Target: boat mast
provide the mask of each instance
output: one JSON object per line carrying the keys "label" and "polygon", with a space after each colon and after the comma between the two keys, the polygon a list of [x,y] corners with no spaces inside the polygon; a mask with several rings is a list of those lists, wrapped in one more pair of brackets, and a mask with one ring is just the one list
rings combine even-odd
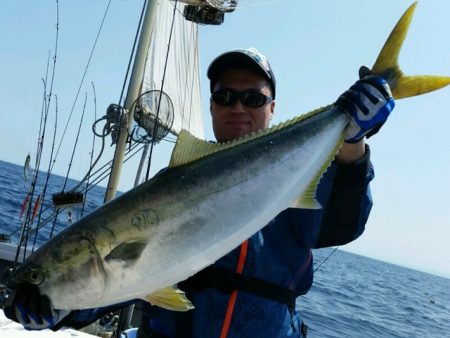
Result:
{"label": "boat mast", "polygon": [[140,34],[134,62],[127,93],[124,106],[125,110],[128,111],[126,124],[120,124],[118,137],[117,141],[110,175],[106,193],[105,196],[105,202],[112,200],[115,197],[120,176],[128,134],[133,120],[133,115],[130,108],[139,95],[144,72],[145,65],[151,37],[154,27],[157,3],[157,0],[148,0],[146,11],[144,17],[142,28]]}

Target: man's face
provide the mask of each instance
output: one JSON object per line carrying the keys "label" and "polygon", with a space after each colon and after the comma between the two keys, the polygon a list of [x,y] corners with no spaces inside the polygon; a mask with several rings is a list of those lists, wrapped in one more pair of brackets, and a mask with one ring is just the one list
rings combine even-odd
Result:
{"label": "man's face", "polygon": [[[255,131],[267,128],[274,112],[275,105],[275,101],[269,102],[260,107],[252,107],[246,106],[239,100],[228,106],[217,105],[212,99],[210,105],[210,109],[212,117],[213,130],[217,141],[222,142],[230,141]],[[249,90],[259,92],[268,96],[272,95],[269,83],[263,76],[254,71],[245,69],[229,69],[219,77],[214,87],[214,91],[228,89],[241,92]]]}

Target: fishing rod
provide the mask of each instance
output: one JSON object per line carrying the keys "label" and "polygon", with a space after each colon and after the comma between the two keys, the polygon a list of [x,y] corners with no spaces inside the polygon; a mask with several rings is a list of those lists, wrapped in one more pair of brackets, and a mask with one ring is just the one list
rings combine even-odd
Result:
{"label": "fishing rod", "polygon": [[[20,230],[19,240],[16,253],[16,258],[14,263],[16,263],[18,258],[18,253],[23,242],[26,230],[29,226],[29,216],[31,208],[32,199],[34,194],[34,187],[36,183],[36,174],[34,171],[32,177],[30,184],[22,205],[20,214],[19,218],[21,221],[23,213],[25,216],[21,226],[8,235],[9,239],[13,235]],[[46,82],[42,77],[41,79],[43,83],[44,91],[41,110],[41,116],[45,109],[46,87]],[[30,154],[29,156],[28,154],[25,166],[29,165]],[[48,56],[47,67],[47,75],[48,73],[49,57]],[[39,129],[38,137],[39,139],[40,131]]]}
{"label": "fishing rod", "polygon": [[[87,189],[87,193],[96,186],[107,178],[111,167],[112,159],[106,163],[93,174],[88,177],[91,178],[97,175],[91,183]],[[125,163],[132,158],[141,151],[144,145],[140,144],[136,144],[131,147],[129,151],[127,151],[126,156],[124,163]],[[49,216],[40,223],[39,226],[34,228],[30,230],[30,234],[35,234],[39,230],[47,225],[53,221],[56,215],[56,211],[53,214]],[[53,207],[47,206],[41,211],[41,215],[43,215],[50,209]],[[11,236],[15,234],[19,229],[16,229],[7,236]],[[65,207],[59,209],[62,211],[65,211]],[[136,150],[137,147],[141,147]],[[132,153],[130,152],[135,151]]]}
{"label": "fishing rod", "polygon": [[[64,138],[72,115],[83,83],[88,69],[99,37],[107,14],[108,12],[111,1],[109,1],[106,9],[100,26],[92,49],[86,66],[75,98],[70,114],[65,126],[63,134],[59,143],[58,148],[54,157],[50,162],[51,163],[49,167],[48,174],[49,176],[51,173],[53,168]],[[58,42],[59,22],[59,5],[58,0],[56,1],[57,7],[57,23],[56,27],[57,29],[55,49],[54,61],[54,65],[53,69],[50,93],[53,85],[53,81],[55,72],[56,58],[57,54],[56,54]],[[52,229],[52,234],[53,232],[56,221],[59,212],[57,211],[55,215],[54,222]],[[64,185],[64,190],[67,180],[67,176]],[[51,94],[49,96],[49,104],[50,102]],[[53,148],[52,153],[53,155]],[[39,229],[39,227],[36,228]]]}
{"label": "fishing rod", "polygon": [[42,133],[40,138],[39,147],[39,165],[36,166],[36,170],[39,171],[40,164],[43,148],[45,138],[47,122],[49,111],[51,104],[52,93],[53,87],[56,71],[58,46],[59,36],[59,2],[60,1],[56,0],[56,10],[55,43],[55,47],[54,51],[52,68],[49,90],[47,94],[47,88],[49,68],[49,57],[48,59],[47,66],[46,75],[44,83],[44,116],[43,121],[41,118]]}
{"label": "fishing rod", "polygon": [[[136,145],[132,145],[126,153],[127,154],[124,155],[129,156],[124,159],[123,163],[125,163],[133,157],[138,153],[144,148],[144,145],[140,144],[134,144]],[[92,185],[96,185],[101,182],[108,177],[111,167],[112,160],[111,159],[108,163],[110,164],[102,173],[98,175],[97,179],[95,179],[95,183],[92,183]],[[130,155],[129,155],[133,150],[135,150],[132,154]],[[136,150],[134,148],[138,148],[136,147],[140,147],[140,148]]]}
{"label": "fishing rod", "polygon": [[[190,131],[190,124],[192,120],[192,114],[196,114],[193,110],[194,105],[192,103],[193,96],[188,94],[187,92],[188,88],[194,88],[196,80],[194,76],[191,76],[191,83],[188,83],[188,77],[186,77],[186,81],[184,86],[185,90],[185,97],[189,96],[191,100],[188,105],[189,109],[189,117],[187,120],[189,121],[189,125],[188,127]],[[199,49],[199,45],[198,36],[193,34],[191,34],[191,39],[189,45],[195,45],[194,49],[196,52],[197,59],[198,57]],[[184,113],[185,109],[186,104],[187,104],[185,100],[184,105],[182,110]],[[193,62],[195,65],[195,56],[193,59],[188,62]],[[187,66],[189,70],[192,66],[193,65],[189,64]],[[195,37],[195,41],[191,40]]]}
{"label": "fishing rod", "polygon": [[[82,87],[94,53],[95,49],[103,27],[111,2],[111,0],[108,3],[105,11],[99,28],[92,48],[85,68],[79,85],[75,97],[74,101],[64,128],[62,136],[57,148],[55,159],[57,158],[59,153],[68,128],[69,123],[73,114]],[[53,164],[52,167],[53,170]]]}
{"label": "fishing rod", "polygon": [[175,21],[175,17],[177,9],[178,0],[176,0],[174,6],[172,17],[172,21],[169,36],[169,41],[167,47],[166,55],[163,73],[161,84],[160,92],[157,109],[155,117],[155,122],[153,128],[153,132],[148,159],[148,162],[146,174],[146,180],[150,179],[149,178],[149,174],[151,165],[154,146],[157,141],[157,132],[159,125],[159,119],[162,96],[164,87],[168,62],[169,53],[170,51],[174,25]]}
{"label": "fishing rod", "polygon": [[318,271],[327,260],[338,250],[339,246],[338,246],[336,247],[335,247],[333,251],[321,262],[319,264],[314,270],[314,273]]}
{"label": "fishing rod", "polygon": [[[38,143],[36,153],[35,168],[28,193],[29,201],[27,207],[25,219],[22,225],[15,257],[13,266],[15,267],[19,259],[20,252],[22,245],[24,246],[23,255],[23,259],[27,258],[26,257],[27,247],[29,232],[31,225],[32,215],[35,212],[32,212],[31,207],[34,195],[38,177],[39,173],[40,161],[42,150],[45,128],[42,128],[43,121],[45,120],[46,102],[46,97],[47,89],[46,82],[47,81],[43,80],[44,89],[43,96],[41,111],[40,124],[38,135]],[[47,69],[46,74],[48,74],[48,66],[49,62],[47,60]]]}
{"label": "fishing rod", "polygon": [[[50,178],[51,172],[51,167],[53,158],[53,154],[55,146],[57,128],[58,120],[58,100],[56,94],[55,96],[55,119],[53,136],[51,150],[48,167],[47,173],[43,190],[42,195],[43,195],[42,199],[45,200],[48,184]],[[44,203],[41,203],[36,229],[40,229],[40,224],[43,213],[43,211]],[[35,247],[38,233],[39,232],[35,231],[34,239],[32,248],[32,252],[34,252]]]}
{"label": "fishing rod", "polygon": [[[97,119],[97,106],[96,95],[95,86],[93,82],[91,82],[93,93],[94,113],[94,121],[98,120]],[[95,145],[95,133],[92,138],[92,145],[90,155],[89,173],[93,166],[93,157]],[[90,182],[90,176],[87,177],[85,188],[85,196],[87,195],[88,189]],[[85,207],[86,199],[83,200],[83,201],[81,213],[81,218],[83,215]]]}
{"label": "fishing rod", "polygon": [[[17,263],[18,255],[21,246],[25,243],[24,254],[24,259],[26,256],[28,238],[28,231],[32,225],[37,211],[36,204],[45,198],[41,194],[39,199],[35,202],[35,206],[32,215],[31,212],[31,203],[39,174],[40,165],[41,161],[45,137],[48,114],[51,101],[52,91],[56,70],[56,65],[58,45],[59,35],[59,5],[58,0],[56,0],[56,23],[55,46],[55,50],[53,58],[52,72],[49,90],[49,94],[47,96],[47,88],[49,69],[49,61],[50,57],[48,57],[47,62],[45,81],[43,78],[44,87],[43,106],[41,111],[41,115],[38,140],[38,144],[36,153],[35,172],[33,181],[31,185],[30,205],[29,205],[22,233],[20,237],[16,255],[15,264]],[[42,202],[40,206],[44,204]]]}
{"label": "fishing rod", "polygon": [[[57,198],[61,200],[67,200],[67,198],[72,199],[73,197],[73,193],[65,193],[64,191],[66,187],[69,176],[71,169],[75,153],[78,145],[79,137],[85,114],[87,101],[87,94],[86,92],[82,112],[82,113],[77,132],[74,145],[69,163],[63,186],[61,193],[53,195],[53,199],[55,206],[58,204],[54,202]],[[52,238],[58,215],[57,211],[50,234],[50,238]],[[76,203],[79,197],[75,194],[75,201]],[[71,200],[71,203],[75,202]]]}
{"label": "fishing rod", "polygon": [[74,157],[78,144],[80,132],[82,127],[86,109],[87,99],[87,93],[85,93],[85,98],[82,110],[82,114],[81,117],[77,131],[77,135],[76,136],[75,141],[70,160],[68,166],[68,168],[65,179],[64,184],[63,191],[67,183],[71,169]]}

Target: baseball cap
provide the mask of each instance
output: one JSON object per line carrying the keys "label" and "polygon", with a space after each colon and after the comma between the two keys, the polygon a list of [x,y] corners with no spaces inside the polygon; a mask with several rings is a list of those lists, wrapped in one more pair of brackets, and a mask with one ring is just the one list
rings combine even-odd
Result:
{"label": "baseball cap", "polygon": [[249,48],[247,49],[238,49],[226,52],[220,55],[213,60],[209,66],[207,71],[207,75],[210,80],[210,89],[212,93],[215,84],[220,75],[228,68],[237,67],[249,67],[261,73],[269,82],[272,92],[273,99],[275,96],[276,81],[271,67],[265,56],[256,49],[254,48]]}

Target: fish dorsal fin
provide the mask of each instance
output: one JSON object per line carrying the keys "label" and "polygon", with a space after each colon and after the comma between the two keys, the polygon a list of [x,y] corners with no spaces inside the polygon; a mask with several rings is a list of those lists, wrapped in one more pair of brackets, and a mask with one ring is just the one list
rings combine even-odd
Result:
{"label": "fish dorsal fin", "polygon": [[143,298],[147,301],[153,305],[158,306],[162,308],[174,311],[179,311],[184,312],[193,309],[194,307],[187,297],[183,291],[174,286],[161,289]]}
{"label": "fish dorsal fin", "polygon": [[261,137],[270,134],[306,119],[323,111],[330,106],[326,106],[312,111],[266,129],[255,132],[229,142],[219,143],[215,143],[200,139],[194,136],[185,130],[181,130],[178,136],[176,144],[171,156],[169,167],[175,167],[183,165],[208,156],[214,153],[235,147],[239,145]]}
{"label": "fish dorsal fin", "polygon": [[317,171],[317,173],[306,188],[304,193],[296,198],[291,206],[291,207],[295,208],[314,209],[318,209],[322,208],[321,204],[316,200],[316,195],[317,189],[319,182],[328,168],[331,164],[342,145],[344,138],[344,132],[341,139],[332,150],[324,159],[322,167]]}
{"label": "fish dorsal fin", "polygon": [[188,163],[192,162],[196,160],[207,156],[212,153],[219,151],[223,145],[218,143],[214,143],[203,140],[196,137],[187,131],[182,129],[178,136],[176,144],[171,156],[169,167],[176,167]]}

